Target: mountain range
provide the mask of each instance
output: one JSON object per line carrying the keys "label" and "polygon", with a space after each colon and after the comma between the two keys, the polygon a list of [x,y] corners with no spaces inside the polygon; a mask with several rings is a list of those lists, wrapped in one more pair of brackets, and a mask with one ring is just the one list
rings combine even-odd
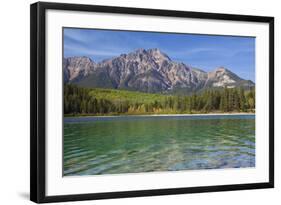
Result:
{"label": "mountain range", "polygon": [[64,83],[73,83],[85,87],[92,87],[118,89],[132,90],[136,91],[154,93],[178,93],[178,92],[187,94],[193,92],[209,89],[243,87],[246,89],[256,86],[253,81],[243,79],[228,69],[223,67],[219,67],[210,72],[206,72],[200,69],[189,66],[183,63],[173,61],[169,56],[161,51],[157,48],[151,49],[139,49],[127,54],[122,54],[117,57],[99,62],[95,62],[88,57],[84,56],[80,57],[69,57],[63,59],[63,71]]}

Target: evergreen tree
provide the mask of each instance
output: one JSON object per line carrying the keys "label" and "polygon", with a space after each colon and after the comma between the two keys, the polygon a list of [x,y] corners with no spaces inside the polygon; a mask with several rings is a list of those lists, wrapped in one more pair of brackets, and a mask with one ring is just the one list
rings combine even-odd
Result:
{"label": "evergreen tree", "polygon": [[181,95],[174,96],[170,95],[170,96],[155,97],[151,94],[151,101],[144,101],[136,95],[136,99],[130,100],[119,99],[118,97],[111,98],[110,94],[112,90],[106,90],[105,95],[99,95],[98,90],[94,90],[86,88],[81,88],[75,85],[65,84],[64,89],[64,114],[90,114],[129,113],[143,114],[148,113],[192,113],[193,111],[198,112],[214,112],[218,111],[225,112],[239,112],[254,111],[255,107],[255,88],[245,91],[244,88],[227,88],[215,90],[206,90],[201,93],[194,93],[189,96],[179,96]]}

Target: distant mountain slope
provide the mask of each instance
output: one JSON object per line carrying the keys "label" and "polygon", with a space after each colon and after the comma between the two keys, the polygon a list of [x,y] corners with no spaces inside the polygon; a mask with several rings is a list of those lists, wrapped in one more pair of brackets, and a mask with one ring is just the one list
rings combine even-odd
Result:
{"label": "distant mountain slope", "polygon": [[126,54],[122,54],[115,58],[96,63],[87,57],[72,57],[64,59],[63,72],[64,70],[64,83],[75,83],[85,87],[109,88],[131,90],[153,93],[167,93],[178,92],[189,93],[189,92],[202,90],[207,88],[236,87],[242,86],[248,88],[255,85],[252,81],[244,80],[229,70],[221,67],[207,73],[201,69],[193,68],[182,63],[176,62],[171,60],[168,55],[156,48],[152,49],[139,49],[133,52]]}
{"label": "distant mountain slope", "polygon": [[85,78],[87,76],[91,74],[93,74],[94,70],[95,64],[90,58],[86,57],[71,57],[63,60],[64,82],[78,82]]}
{"label": "distant mountain slope", "polygon": [[211,87],[215,88],[216,87],[225,87],[225,86],[229,88],[240,87],[245,87],[247,88],[255,86],[253,82],[249,80],[245,80],[241,78],[234,73],[227,69],[223,67],[220,67],[208,73],[208,77],[205,83],[204,87],[208,87],[207,88]]}

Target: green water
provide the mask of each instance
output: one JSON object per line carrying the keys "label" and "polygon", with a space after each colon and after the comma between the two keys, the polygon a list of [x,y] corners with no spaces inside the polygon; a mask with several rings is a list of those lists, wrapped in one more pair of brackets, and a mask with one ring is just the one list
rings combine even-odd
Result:
{"label": "green water", "polygon": [[234,116],[228,115],[226,116],[152,116],[146,117],[142,116],[120,117],[96,117],[64,118],[64,175],[84,175],[107,174],[129,173],[159,171],[194,170],[207,169],[255,167],[255,115],[244,115]]}

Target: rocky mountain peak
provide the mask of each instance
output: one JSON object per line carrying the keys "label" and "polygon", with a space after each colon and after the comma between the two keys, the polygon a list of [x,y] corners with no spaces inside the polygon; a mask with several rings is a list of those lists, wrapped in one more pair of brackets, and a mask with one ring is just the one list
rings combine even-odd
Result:
{"label": "rocky mountain peak", "polygon": [[159,49],[157,48],[151,48],[153,49],[148,49],[147,51],[149,54],[153,56],[156,61],[161,62],[165,60],[167,61],[171,61],[171,60],[168,55],[163,52]]}
{"label": "rocky mountain peak", "polygon": [[137,58],[146,59],[150,59],[158,62],[162,62],[166,60],[167,61],[171,61],[171,60],[168,55],[163,52],[158,48],[154,48],[148,49],[147,50],[143,48],[140,48],[136,50],[127,54],[121,54],[120,57],[127,58],[136,58],[134,59],[135,61],[137,56]]}
{"label": "rocky mountain peak", "polygon": [[94,62],[91,60],[92,59],[86,56],[75,56],[67,58],[68,61],[73,62]]}
{"label": "rocky mountain peak", "polygon": [[200,69],[194,68],[183,63],[172,61],[169,56],[157,48],[145,49],[141,48],[134,51],[108,60],[104,60],[97,64],[87,57],[74,57],[64,59],[64,76],[65,82],[76,83],[88,87],[98,87],[133,90],[144,92],[163,93],[174,92],[179,90],[184,93],[188,93],[204,89],[230,87],[228,88],[244,86],[248,88],[254,86],[253,82],[242,79],[234,73],[224,67],[219,67],[210,72],[206,72]]}
{"label": "rocky mountain peak", "polygon": [[67,79],[67,81],[72,82],[76,82],[89,75],[94,72],[95,63],[88,57],[84,56],[80,57],[77,56],[73,57],[66,58],[63,60],[64,74],[64,79]]}
{"label": "rocky mountain peak", "polygon": [[224,72],[228,71],[226,68],[221,66],[221,67],[216,68],[214,71],[217,72]]}
{"label": "rocky mountain peak", "polygon": [[228,75],[232,78],[235,78],[237,80],[239,79],[240,80],[242,79],[235,74],[226,68],[221,66],[222,67],[219,67],[210,72],[209,73],[210,77],[220,77],[224,75]]}
{"label": "rocky mountain peak", "polygon": [[224,67],[219,67],[208,73],[208,78],[206,82],[206,86],[217,87],[226,87],[231,88],[241,86],[244,84],[245,80],[244,80],[234,73]]}
{"label": "rocky mountain peak", "polygon": [[131,53],[146,53],[146,50],[143,48],[139,48],[137,49],[133,52]]}

